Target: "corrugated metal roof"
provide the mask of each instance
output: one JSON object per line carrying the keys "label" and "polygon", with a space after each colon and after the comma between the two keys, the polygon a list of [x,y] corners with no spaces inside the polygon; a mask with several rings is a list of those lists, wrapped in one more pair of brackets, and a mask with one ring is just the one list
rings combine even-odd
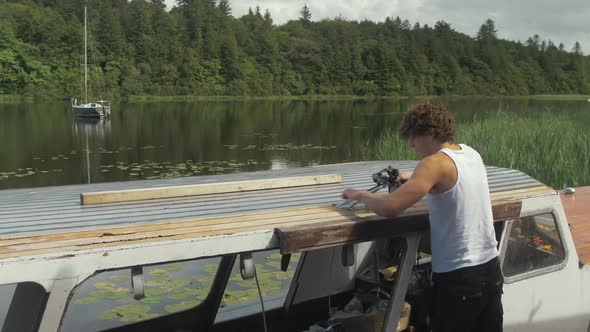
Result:
{"label": "corrugated metal roof", "polygon": [[[209,176],[80,185],[6,190],[0,190],[0,237],[19,235],[59,232],[102,227],[120,226],[211,217],[267,210],[324,205],[339,202],[341,192],[345,188],[368,189],[374,185],[370,175],[390,165],[403,171],[412,170],[418,161],[373,161],[366,162],[243,173]],[[80,193],[91,192],[182,185],[302,176],[321,174],[342,174],[343,183],[316,186],[218,194],[85,206],[80,205]],[[522,189],[543,186],[542,183],[517,170],[493,167],[487,167],[488,177],[491,192]]]}

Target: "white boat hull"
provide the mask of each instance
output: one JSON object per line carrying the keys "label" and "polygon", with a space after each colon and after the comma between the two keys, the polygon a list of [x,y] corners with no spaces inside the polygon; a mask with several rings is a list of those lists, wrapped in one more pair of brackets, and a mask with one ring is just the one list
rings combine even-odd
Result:
{"label": "white boat hull", "polygon": [[104,117],[110,115],[110,106],[97,103],[90,103],[88,104],[72,105],[73,109],[76,116],[85,117]]}

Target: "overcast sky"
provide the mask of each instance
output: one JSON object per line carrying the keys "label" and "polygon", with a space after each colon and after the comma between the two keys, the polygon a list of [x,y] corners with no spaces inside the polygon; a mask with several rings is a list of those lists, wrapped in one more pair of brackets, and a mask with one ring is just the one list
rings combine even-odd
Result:
{"label": "overcast sky", "polygon": [[[311,11],[313,21],[340,16],[345,19],[354,20],[368,19],[374,21],[382,21],[388,16],[408,19],[413,25],[417,20],[421,24],[433,25],[437,20],[444,20],[456,30],[474,36],[481,25],[488,18],[494,20],[499,37],[504,39],[525,41],[528,37],[538,34],[542,39],[551,40],[557,45],[563,42],[568,52],[572,49],[574,42],[579,41],[585,54],[590,54],[590,0],[418,0],[261,0],[230,0],[233,16],[239,17],[246,13],[249,7],[260,6],[262,12],[269,10],[275,24],[282,24],[289,20],[298,18],[300,9],[307,3]],[[176,0],[166,0],[169,7],[176,4]]]}

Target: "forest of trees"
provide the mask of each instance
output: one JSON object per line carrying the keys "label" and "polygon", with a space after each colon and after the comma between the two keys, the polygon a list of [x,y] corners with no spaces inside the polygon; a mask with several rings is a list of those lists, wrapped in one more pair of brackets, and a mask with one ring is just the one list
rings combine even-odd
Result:
{"label": "forest of trees", "polygon": [[[274,24],[270,13],[255,7],[239,19],[232,16],[229,0],[178,0],[174,8],[167,10],[164,0],[88,0],[91,73],[101,73],[92,77],[92,86],[101,88],[107,98],[125,98],[132,95],[252,95],[354,95],[371,96],[584,94],[590,93],[590,56],[584,56],[579,42],[571,50],[535,35],[523,43],[499,39],[493,20],[486,20],[474,37],[455,31],[449,23],[442,21],[430,26],[390,17],[381,22],[363,21],[359,22],[338,18],[316,21],[306,5],[282,26]],[[80,95],[83,40],[83,9],[81,0],[0,0],[0,94],[65,99]]]}

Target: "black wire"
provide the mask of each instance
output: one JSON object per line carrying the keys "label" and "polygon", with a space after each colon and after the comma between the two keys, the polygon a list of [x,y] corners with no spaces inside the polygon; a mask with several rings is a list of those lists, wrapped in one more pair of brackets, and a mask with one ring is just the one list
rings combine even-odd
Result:
{"label": "black wire", "polygon": [[257,276],[255,265],[254,263],[254,275],[258,291],[260,299],[260,304],[261,302],[263,321],[264,327],[264,331],[267,332],[267,324],[265,315],[265,311],[263,299],[261,292],[261,290]]}

